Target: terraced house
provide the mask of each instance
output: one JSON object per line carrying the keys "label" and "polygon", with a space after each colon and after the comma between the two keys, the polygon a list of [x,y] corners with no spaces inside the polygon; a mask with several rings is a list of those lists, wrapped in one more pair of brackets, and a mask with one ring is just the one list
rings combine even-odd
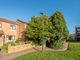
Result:
{"label": "terraced house", "polygon": [[20,20],[15,21],[17,22],[10,21],[12,20],[8,20],[1,18],[0,19],[0,46],[1,46],[5,43],[12,41],[20,40],[24,40],[25,38],[24,33],[25,35],[24,31],[26,27],[26,25],[27,23]]}

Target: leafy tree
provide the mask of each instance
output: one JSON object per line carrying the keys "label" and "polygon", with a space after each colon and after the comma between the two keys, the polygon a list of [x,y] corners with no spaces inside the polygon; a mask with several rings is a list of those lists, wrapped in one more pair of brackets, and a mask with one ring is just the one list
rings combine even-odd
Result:
{"label": "leafy tree", "polygon": [[66,22],[63,15],[62,15],[60,11],[56,11],[53,15],[49,17],[43,14],[44,13],[39,13],[42,14],[38,17],[33,16],[31,19],[30,23],[27,25],[25,32],[26,32],[26,36],[27,40],[30,40],[39,45],[41,45],[45,43],[46,40],[49,44],[48,46],[52,48],[61,48],[62,47],[64,42],[66,41],[68,37],[68,32],[69,34],[66,24]]}
{"label": "leafy tree", "polygon": [[[50,37],[51,33],[47,31],[49,30],[48,26],[49,22],[48,24],[49,19],[48,21],[48,16],[40,14],[42,15],[38,17],[32,16],[34,17],[32,17],[30,22],[25,31],[26,32],[26,36],[28,40],[30,40],[39,45],[43,45],[41,44],[44,42]],[[44,40],[45,41],[43,41],[43,40]]]}
{"label": "leafy tree", "polygon": [[59,47],[63,46],[64,41],[66,41],[68,37],[68,30],[66,24],[66,22],[63,15],[62,15],[60,11],[56,11],[50,18],[50,20],[52,23],[52,33],[53,35],[50,40],[51,41],[50,46],[50,47],[55,48],[61,48]]}

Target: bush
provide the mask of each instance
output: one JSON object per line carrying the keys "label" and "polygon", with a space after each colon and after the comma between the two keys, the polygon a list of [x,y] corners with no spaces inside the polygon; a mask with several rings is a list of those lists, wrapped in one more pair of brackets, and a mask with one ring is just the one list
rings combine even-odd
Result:
{"label": "bush", "polygon": [[4,44],[1,48],[1,49],[3,52],[8,53],[8,43]]}
{"label": "bush", "polygon": [[20,44],[19,41],[16,40],[16,41],[9,42],[5,44],[1,47],[1,49],[4,53],[8,53],[8,44],[11,44],[11,46],[15,46]]}
{"label": "bush", "polygon": [[10,44],[12,45],[10,46],[16,46],[16,44],[13,40],[12,42],[7,43]]}
{"label": "bush", "polygon": [[27,44],[31,43],[31,41],[25,41],[25,44]]}
{"label": "bush", "polygon": [[7,43],[10,44],[13,46],[19,45],[21,43],[19,42],[21,41],[18,40],[9,42]]}
{"label": "bush", "polygon": [[16,45],[19,45],[21,43],[19,42],[21,41],[17,40],[15,41]]}
{"label": "bush", "polygon": [[49,47],[51,48],[58,49],[63,48],[63,42],[59,42],[55,41],[57,42],[51,43]]}

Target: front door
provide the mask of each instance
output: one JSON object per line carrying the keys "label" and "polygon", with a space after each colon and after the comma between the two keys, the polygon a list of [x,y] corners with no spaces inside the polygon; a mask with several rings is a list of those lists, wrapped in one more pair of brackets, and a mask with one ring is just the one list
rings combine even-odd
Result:
{"label": "front door", "polygon": [[0,47],[3,46],[3,38],[1,34],[0,37]]}

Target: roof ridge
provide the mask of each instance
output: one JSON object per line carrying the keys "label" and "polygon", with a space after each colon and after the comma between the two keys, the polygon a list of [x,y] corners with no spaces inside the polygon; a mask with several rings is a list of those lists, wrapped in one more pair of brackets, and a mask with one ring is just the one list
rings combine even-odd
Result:
{"label": "roof ridge", "polygon": [[17,21],[19,21],[26,24],[28,23],[22,20],[18,19]]}

